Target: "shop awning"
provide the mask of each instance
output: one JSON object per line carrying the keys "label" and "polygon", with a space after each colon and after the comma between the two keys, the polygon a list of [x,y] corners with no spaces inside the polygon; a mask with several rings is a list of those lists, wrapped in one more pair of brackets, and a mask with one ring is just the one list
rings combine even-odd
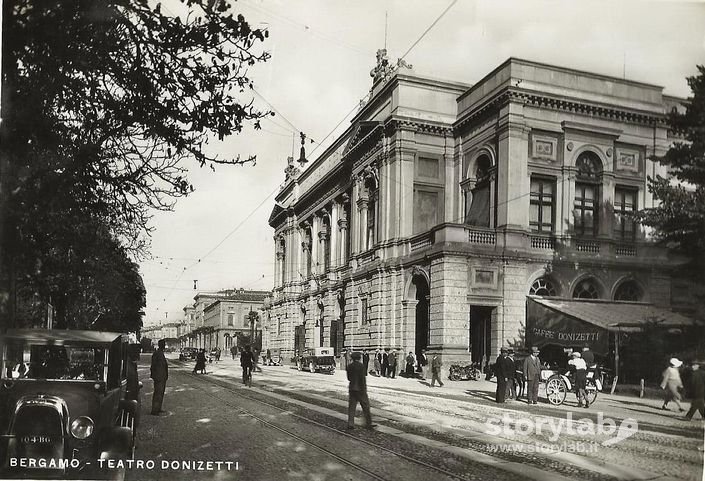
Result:
{"label": "shop awning", "polygon": [[698,322],[681,314],[645,303],[593,300],[550,298],[527,296],[527,344],[541,346],[552,344],[568,347],[588,346],[597,353],[608,354],[608,332],[613,331],[639,331],[650,325],[665,328],[675,328],[698,325]]}

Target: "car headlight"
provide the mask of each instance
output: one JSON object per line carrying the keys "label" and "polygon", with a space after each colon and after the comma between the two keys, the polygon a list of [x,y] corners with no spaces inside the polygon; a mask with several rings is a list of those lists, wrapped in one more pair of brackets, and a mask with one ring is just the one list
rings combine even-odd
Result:
{"label": "car headlight", "polygon": [[94,429],[94,423],[92,419],[88,417],[84,416],[80,416],[75,419],[72,423],[70,429],[73,436],[78,439],[85,439],[89,437],[93,433]]}

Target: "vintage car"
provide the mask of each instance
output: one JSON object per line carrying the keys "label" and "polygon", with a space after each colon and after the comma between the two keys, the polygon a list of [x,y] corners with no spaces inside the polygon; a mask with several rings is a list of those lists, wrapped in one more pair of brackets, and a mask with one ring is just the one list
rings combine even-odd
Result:
{"label": "vintage car", "polygon": [[179,356],[179,360],[183,361],[194,360],[196,359],[196,354],[197,356],[198,349],[194,347],[185,347],[181,349]]}
{"label": "vintage car", "polygon": [[[139,385],[134,359],[139,351],[130,350],[126,337],[117,333],[71,330],[41,330],[8,330],[0,336],[0,352],[2,356],[0,368],[0,479],[31,478],[115,479],[114,474],[98,468],[98,459],[130,460],[134,453],[136,428],[139,420]],[[35,461],[29,465],[18,463],[21,459]]]}
{"label": "vintage car", "polygon": [[326,348],[321,347],[311,350],[306,350],[297,359],[297,369],[300,371],[306,369],[308,369],[311,373],[320,372],[332,374],[335,372],[336,365],[333,348]]}

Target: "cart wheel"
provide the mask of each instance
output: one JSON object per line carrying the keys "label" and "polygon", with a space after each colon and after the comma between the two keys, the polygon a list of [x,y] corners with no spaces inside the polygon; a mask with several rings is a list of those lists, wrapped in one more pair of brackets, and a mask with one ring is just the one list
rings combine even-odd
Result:
{"label": "cart wheel", "polygon": [[550,403],[554,405],[561,405],[564,401],[566,397],[567,391],[567,387],[564,381],[560,377],[556,376],[548,379],[546,386],[546,392],[547,398]]}
{"label": "cart wheel", "polygon": [[309,363],[309,370],[311,373],[315,373],[315,367],[313,363]]}
{"label": "cart wheel", "polygon": [[593,404],[596,400],[597,396],[597,388],[593,380],[588,380],[586,386],[586,400],[588,404],[588,406]]}

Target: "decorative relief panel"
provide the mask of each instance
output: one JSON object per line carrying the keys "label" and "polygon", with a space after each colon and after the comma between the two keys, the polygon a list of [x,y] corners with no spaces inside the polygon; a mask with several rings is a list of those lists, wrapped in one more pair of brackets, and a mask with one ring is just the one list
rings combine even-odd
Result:
{"label": "decorative relief panel", "polygon": [[557,138],[548,136],[538,135],[532,135],[532,150],[531,154],[533,158],[553,161],[557,160]]}
{"label": "decorative relief panel", "polygon": [[636,149],[621,148],[617,148],[615,158],[615,171],[637,173],[640,171],[640,151]]}
{"label": "decorative relief panel", "polygon": [[497,289],[497,284],[498,272],[496,267],[482,267],[472,266],[470,269],[470,276],[472,287],[477,288],[482,288]]}

